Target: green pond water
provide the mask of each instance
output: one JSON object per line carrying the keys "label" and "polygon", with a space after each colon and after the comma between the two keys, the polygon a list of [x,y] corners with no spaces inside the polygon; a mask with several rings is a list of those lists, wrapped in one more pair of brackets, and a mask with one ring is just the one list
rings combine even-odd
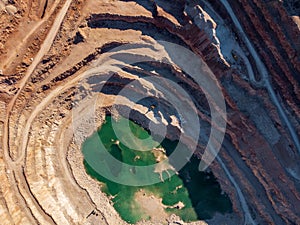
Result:
{"label": "green pond water", "polygon": [[[147,149],[153,146],[165,149],[167,155],[171,154],[177,145],[182,149],[187,148],[183,145],[179,145],[178,141],[172,141],[165,139],[159,144],[153,140],[148,131],[132,121],[122,118],[116,122],[116,126],[112,127],[112,116],[107,116],[105,122],[97,132],[96,132],[83,143],[82,150],[85,158],[84,163],[86,171],[90,176],[102,183],[102,191],[106,193],[110,197],[114,207],[118,212],[122,219],[130,223],[135,223],[143,219],[150,219],[146,212],[142,208],[137,201],[135,197],[136,193],[141,189],[145,192],[162,199],[162,202],[165,206],[165,211],[169,214],[173,213],[179,216],[186,222],[195,221],[201,219],[211,219],[216,212],[223,213],[232,213],[232,205],[230,200],[226,194],[222,192],[218,183],[212,173],[198,172],[199,159],[194,156],[189,161],[177,174],[161,182],[143,187],[123,185],[109,180],[102,176],[89,163],[91,159],[95,160],[99,160],[98,167],[105,165],[105,160],[98,158],[93,159],[95,152],[102,150],[103,147],[114,157],[120,161],[135,166],[145,166],[157,163],[157,155],[152,151],[139,151],[134,149]],[[142,146],[141,143],[127,139],[127,130],[122,136],[122,129],[125,123],[129,124],[132,133],[141,140],[149,138],[148,142],[142,144],[150,146]],[[109,165],[112,174],[117,177],[122,173],[123,166]],[[184,204],[184,208],[172,207],[180,202]],[[120,139],[117,138],[114,130],[118,129]],[[99,147],[99,137],[104,146]],[[128,148],[127,146],[134,146],[133,149]],[[160,174],[152,172],[157,176]]]}

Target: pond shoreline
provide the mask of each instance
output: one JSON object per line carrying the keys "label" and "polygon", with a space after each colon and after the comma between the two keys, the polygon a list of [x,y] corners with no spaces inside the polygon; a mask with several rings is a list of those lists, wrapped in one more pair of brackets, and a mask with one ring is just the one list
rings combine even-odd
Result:
{"label": "pond shoreline", "polygon": [[[213,179],[215,179],[212,174],[206,173],[201,172],[202,175],[199,178],[200,179],[203,179],[203,181],[201,181],[199,180],[201,183],[198,184],[196,183],[199,181],[196,181],[193,179],[199,179],[197,178],[200,174],[201,173],[197,170],[197,166],[199,162],[194,160],[197,159],[194,157],[193,161],[197,162],[196,163],[196,165],[191,167],[192,169],[193,167],[194,172],[187,172],[190,170],[184,169],[184,172],[180,173],[181,174],[180,177],[186,177],[183,179],[187,179],[189,181],[183,181],[185,182],[180,184],[181,187],[186,184],[192,188],[193,186],[194,191],[191,189],[192,190],[186,189],[193,192],[192,198],[191,200],[194,202],[194,207],[196,206],[195,199],[198,198],[197,202],[198,201],[206,201],[200,199],[205,198],[205,196],[206,195],[210,195],[214,196],[213,192],[211,192],[211,194],[206,193],[205,195],[201,195],[201,194],[199,195],[198,191],[198,187],[200,187],[204,181],[203,185],[206,185],[204,184],[208,182],[205,181],[205,178],[207,181],[211,179],[210,177],[212,176],[213,181],[212,185],[217,185],[218,189],[217,187],[216,191],[221,193],[221,189],[219,189],[219,184]],[[129,191],[129,196],[131,192],[137,189],[135,188],[123,188],[127,186],[118,186],[118,184],[112,182],[107,180],[101,176],[96,174],[98,173],[88,166],[87,162],[85,162],[85,165],[87,173],[91,175],[94,178],[100,181],[100,182],[104,182],[108,185],[105,185],[105,191],[109,196],[110,191],[109,187],[113,188],[113,187],[121,190],[125,191],[124,194],[128,192],[126,191]],[[116,144],[115,146],[116,138],[113,134],[114,133],[110,124],[111,123],[110,121],[111,117],[110,116],[106,116],[106,121],[98,131],[99,133],[97,134],[101,137],[103,137],[103,135],[107,136],[109,134],[107,133],[112,133],[112,136],[107,137],[106,136],[104,140],[101,138],[104,144],[105,145],[109,144],[111,146],[115,148],[118,146]],[[175,212],[178,206],[178,203],[180,206],[180,203],[183,204],[182,208],[183,206],[185,209],[184,205],[181,200],[180,199],[180,198],[174,202],[168,207],[164,205],[161,205],[162,209],[165,207],[169,208],[166,210],[169,211],[171,211],[170,210]],[[87,146],[88,144],[84,145],[83,146],[84,155],[87,154],[94,154],[92,153],[96,150],[90,151],[89,152],[89,148],[93,148],[95,146],[89,144],[88,148]],[[143,132],[146,133],[148,132],[146,131],[141,127],[138,129],[143,129],[140,131],[136,130],[136,129],[140,126],[131,121],[130,125],[131,124],[133,124],[135,126],[135,131],[138,132],[139,135],[142,135]],[[210,212],[211,209],[208,210],[209,214],[202,213],[197,216],[198,217],[199,216],[204,218],[209,219],[215,214],[208,215],[214,211]],[[114,202],[119,201],[123,202],[121,201],[122,197],[120,197],[121,199],[119,200],[114,199],[119,196],[116,195],[116,193],[120,193],[122,196],[122,191],[121,192],[117,192],[113,191],[111,194],[113,197],[114,195],[113,200]],[[126,202],[126,206],[123,210],[127,211],[123,215],[129,216],[128,215],[132,212],[126,210],[126,207],[129,208],[127,207],[131,208],[129,205],[128,207]],[[159,196],[167,190],[169,190],[164,188],[162,189],[157,189],[157,191],[160,190],[162,190],[157,193]],[[225,197],[224,201],[227,197],[226,196],[222,197],[221,194],[218,198],[217,195],[215,198],[219,200]],[[115,171],[117,169],[119,171],[117,174],[121,173],[120,172],[120,168],[117,168],[115,166],[110,169],[113,169]],[[190,214],[192,216],[191,212],[187,214],[182,214],[185,218],[189,220],[186,216]],[[100,166],[104,165],[103,163],[99,164],[100,163],[92,164],[95,166],[99,165]],[[135,218],[131,221],[131,219],[127,222],[137,222]],[[171,189],[168,191],[172,192],[177,191],[177,186],[175,190]],[[224,204],[224,203],[219,202],[221,203],[215,203],[212,205]],[[190,205],[191,209],[193,209],[192,205],[191,204],[193,203],[188,203],[186,204]],[[198,209],[198,212],[204,211],[202,207],[201,210]],[[98,138],[93,135],[93,136],[89,139],[92,140],[91,138]],[[146,189],[140,189],[143,190],[148,190],[149,188],[147,187],[144,188]],[[189,173],[194,174],[191,178],[189,174]],[[176,176],[171,179],[178,179],[176,174]],[[119,160],[123,158],[119,156],[118,158]],[[152,203],[157,204],[157,200]],[[135,159],[134,162],[131,158],[131,163],[134,163]],[[92,155],[92,159],[94,159],[94,157],[96,156]],[[146,156],[144,155],[142,155],[138,158]],[[128,194],[126,194],[126,199],[127,197],[129,198]],[[188,201],[187,199],[185,200],[182,201],[184,202]],[[163,184],[167,181],[167,183],[170,181],[166,180]],[[135,211],[139,211],[138,207]],[[208,191],[210,188],[208,189],[203,189]],[[175,195],[172,197],[170,198],[175,198]],[[177,210],[179,214],[179,212],[182,210]],[[127,149],[127,151],[130,151],[130,149]],[[191,184],[187,184],[187,183],[191,182]],[[167,147],[168,148],[172,147],[171,146]],[[149,159],[151,158],[147,159],[145,160],[151,160]],[[163,199],[162,201],[167,201]],[[151,186],[150,187],[149,185],[150,189],[151,191]],[[211,201],[215,201],[213,200],[208,200]],[[104,131],[104,128],[105,129],[107,130]],[[121,149],[118,151],[122,151]],[[171,187],[165,186],[169,188]],[[168,195],[171,195],[169,194],[165,193]],[[165,217],[167,216],[163,216],[161,217]],[[173,142],[168,141],[171,143]],[[186,167],[189,168],[190,166]],[[164,196],[165,194],[161,195]],[[160,219],[164,220],[163,218]],[[191,220],[195,220],[195,217],[194,219]],[[102,135],[100,134],[101,132],[102,134]],[[106,141],[106,142],[103,141],[107,140]],[[183,148],[183,146],[180,147]],[[114,155],[115,157],[117,156],[115,155]],[[197,197],[198,195],[200,196],[198,197]],[[133,202],[135,201],[133,200],[132,200]],[[206,206],[209,207],[209,206],[210,205]],[[187,207],[186,211],[188,209]],[[121,153],[124,154],[126,153]],[[129,156],[132,157],[134,156]],[[166,171],[168,174],[167,170]],[[199,174],[198,176],[197,173]],[[206,211],[205,209],[204,212]],[[166,215],[168,214],[163,214]],[[196,189],[196,193],[195,191]]]}

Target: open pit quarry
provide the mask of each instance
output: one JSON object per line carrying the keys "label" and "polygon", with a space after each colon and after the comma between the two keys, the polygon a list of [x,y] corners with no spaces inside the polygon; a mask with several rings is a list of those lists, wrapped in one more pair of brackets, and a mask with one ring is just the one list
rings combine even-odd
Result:
{"label": "open pit quarry", "polygon": [[[113,225],[126,224],[114,207],[111,200],[101,189],[101,184],[86,173],[81,146],[85,139],[100,127],[108,113],[117,116],[130,108],[130,119],[147,129],[150,121],[160,121],[167,129],[166,138],[176,141],[182,133],[182,126],[185,122],[168,101],[168,94],[185,103],[185,98],[178,89],[172,87],[167,81],[178,84],[189,96],[200,124],[194,123],[184,134],[183,143],[196,146],[194,154],[200,159],[204,154],[212,129],[222,131],[221,124],[212,122],[211,105],[218,112],[218,105],[210,102],[210,93],[176,63],[174,54],[180,56],[181,52],[168,52],[163,43],[172,43],[189,50],[202,62],[204,76],[210,76],[223,95],[226,112],[222,112],[222,121],[226,121],[224,139],[213,139],[213,146],[221,146],[218,155],[205,170],[215,176],[223,192],[227,194],[232,204],[232,212],[223,214],[218,212],[211,218],[186,223],[176,215],[165,215],[160,201],[139,196],[146,210],[152,209],[153,216],[148,220],[140,221],[136,224],[231,224],[235,225],[300,224],[300,6],[297,0],[172,0],[0,0],[0,224],[4,225],[105,224]],[[159,84],[167,89],[169,93],[162,93],[149,79],[146,83],[142,78],[165,79]],[[109,67],[103,68],[109,57],[114,60],[111,64],[123,67],[114,71]],[[135,102],[128,93],[134,93],[147,99]],[[130,45],[130,55],[121,52],[120,47]],[[199,138],[194,144],[193,138]]]}

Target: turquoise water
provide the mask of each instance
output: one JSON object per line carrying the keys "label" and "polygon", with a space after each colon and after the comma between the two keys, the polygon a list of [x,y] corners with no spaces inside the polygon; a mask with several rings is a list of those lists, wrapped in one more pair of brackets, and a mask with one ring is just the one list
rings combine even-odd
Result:
{"label": "turquoise water", "polygon": [[[99,157],[94,159],[94,155],[100,151],[99,138],[103,144],[104,150],[109,152],[112,156],[122,162],[135,166],[145,166],[157,163],[157,155],[152,151],[140,151],[132,149],[148,149],[153,146],[165,149],[167,155],[171,154],[177,145],[183,150],[187,148],[183,145],[179,145],[177,141],[171,141],[166,139],[160,144],[154,141],[148,132],[140,126],[132,121],[123,118],[117,121],[116,126],[112,128],[112,118],[108,115],[105,122],[100,129],[96,132],[83,143],[82,150],[85,158],[89,158],[89,160],[84,160],[85,169],[89,175],[103,184],[102,191],[112,198],[113,205],[120,215],[122,219],[130,223],[135,223],[143,219],[150,219],[146,212],[144,212],[135,198],[135,193],[141,189],[162,199],[162,203],[166,206],[165,211],[170,214],[174,213],[179,216],[186,222],[195,221],[199,219],[208,219],[212,218],[215,212],[226,213],[232,212],[232,205],[227,195],[223,194],[218,183],[212,173],[198,172],[199,159],[193,156],[190,161],[180,170],[178,175],[175,175],[170,178],[155,184],[142,187],[122,185],[111,181],[102,176],[94,170],[92,166],[88,164],[91,158],[98,161],[97,166],[102,166],[106,164],[113,175],[117,177],[121,175],[130,177],[128,173],[124,173],[122,165],[118,165],[106,162],[103,158]],[[133,142],[129,137],[127,132],[121,133],[127,122],[129,125],[132,133],[141,140],[146,139],[148,140],[146,144],[138,141]],[[184,203],[184,207],[180,209],[171,207],[180,201]],[[113,130],[117,128],[120,139],[119,140]],[[131,148],[126,147],[131,145]]]}

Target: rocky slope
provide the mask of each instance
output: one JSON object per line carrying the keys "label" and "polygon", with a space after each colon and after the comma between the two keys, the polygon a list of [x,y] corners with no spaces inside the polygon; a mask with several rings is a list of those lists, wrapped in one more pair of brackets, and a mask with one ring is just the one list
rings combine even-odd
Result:
{"label": "rocky slope", "polygon": [[[144,83],[141,78],[146,77],[165,78],[180,85],[191,97],[201,124],[200,138],[197,144],[197,155],[202,156],[208,141],[211,128],[221,129],[218,124],[211,124],[211,114],[207,97],[211,93],[206,93],[194,79],[176,65],[158,59],[161,46],[157,41],[162,40],[178,44],[192,51],[207,64],[205,75],[213,74],[225,98],[227,117],[226,133],[219,155],[209,167],[217,178],[223,190],[229,195],[235,211],[229,215],[217,215],[211,220],[196,224],[300,224],[300,166],[300,150],[298,144],[300,133],[299,27],[296,14],[292,18],[281,1],[243,0],[233,1],[162,1],[158,0],[114,1],[35,1],[0,1],[1,40],[0,47],[0,163],[1,167],[0,202],[1,224],[124,224],[106,196],[101,192],[99,184],[85,173],[76,133],[80,132],[80,142],[101,124],[106,112],[115,113],[115,109],[132,109],[131,117],[145,127],[159,116],[168,128],[167,137],[174,139],[181,135],[180,117],[155,86]],[[113,73],[109,80],[105,80],[107,74],[96,69],[111,49],[128,43],[135,43],[137,49],[144,48],[144,56],[153,60],[135,65],[127,65],[121,70]],[[72,112],[79,106],[79,115],[88,115],[94,94],[101,90],[94,121],[87,117],[84,126],[74,123]],[[133,99],[118,92],[123,89],[144,97],[149,97],[149,93],[158,93],[151,100],[132,105]],[[165,80],[162,84],[177,99],[184,101],[184,97]],[[186,145],[192,144],[193,129],[198,129],[199,123],[184,136]],[[238,27],[226,6],[227,2],[242,27]],[[163,223],[171,224],[182,223],[178,218],[173,217]],[[116,95],[122,97],[117,108],[113,108]],[[155,114],[149,112],[153,104],[160,105]],[[261,72],[260,59],[267,72],[267,76]],[[137,52],[131,57],[142,57]],[[253,54],[249,42],[257,54]],[[104,81],[105,85],[101,86],[99,81]],[[136,85],[128,85],[134,80]]]}

